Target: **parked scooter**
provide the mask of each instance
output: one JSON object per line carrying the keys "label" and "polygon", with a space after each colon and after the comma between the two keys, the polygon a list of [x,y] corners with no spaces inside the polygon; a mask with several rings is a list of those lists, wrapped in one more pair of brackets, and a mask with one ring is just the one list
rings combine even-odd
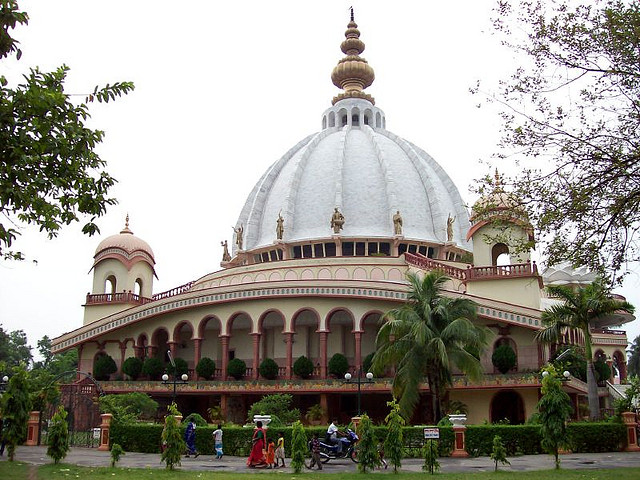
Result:
{"label": "parked scooter", "polygon": [[[358,462],[357,457],[356,445],[359,439],[356,433],[350,429],[347,429],[346,436],[338,438],[342,445],[342,452],[338,454],[338,445],[329,443],[328,440],[320,442],[320,458],[322,463],[326,463],[333,458],[334,460],[341,459],[350,459],[356,463]],[[309,447],[311,450],[311,442],[309,442]]]}

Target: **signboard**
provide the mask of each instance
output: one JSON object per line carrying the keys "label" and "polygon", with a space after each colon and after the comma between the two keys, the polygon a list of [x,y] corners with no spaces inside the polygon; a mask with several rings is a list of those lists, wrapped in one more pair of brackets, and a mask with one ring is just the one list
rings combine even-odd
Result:
{"label": "signboard", "polygon": [[100,433],[101,429],[99,428],[93,428],[93,439],[95,439],[99,440],[100,438]]}
{"label": "signboard", "polygon": [[427,439],[439,439],[439,428],[435,427],[430,427],[428,428],[424,428],[424,438]]}

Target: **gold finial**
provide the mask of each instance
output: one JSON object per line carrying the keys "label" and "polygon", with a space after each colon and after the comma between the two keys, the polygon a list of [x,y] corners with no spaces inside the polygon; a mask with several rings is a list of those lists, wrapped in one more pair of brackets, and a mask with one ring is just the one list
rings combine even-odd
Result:
{"label": "gold finial", "polygon": [[502,178],[499,173],[498,169],[496,167],[494,175],[494,191],[496,192],[500,192],[504,191],[503,188],[503,182]]}
{"label": "gold finial", "polygon": [[124,229],[119,233],[123,234],[127,233],[129,234],[133,234],[133,233],[129,228],[129,214],[127,213],[125,220],[125,225]]}
{"label": "gold finial", "polygon": [[345,39],[341,45],[341,50],[346,56],[338,62],[338,65],[333,69],[331,77],[334,84],[345,91],[333,98],[332,103],[334,105],[339,101],[346,98],[361,98],[369,101],[375,105],[375,99],[370,95],[362,91],[372,84],[375,78],[374,69],[359,55],[365,50],[365,44],[360,39],[360,33],[354,20],[353,8],[351,7],[350,21],[345,32]]}

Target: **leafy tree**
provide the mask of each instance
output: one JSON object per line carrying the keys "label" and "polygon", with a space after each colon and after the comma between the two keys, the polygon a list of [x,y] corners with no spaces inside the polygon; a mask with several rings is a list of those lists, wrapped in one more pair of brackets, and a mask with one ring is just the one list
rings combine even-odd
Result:
{"label": "leafy tree", "polygon": [[594,362],[594,367],[596,378],[597,383],[605,382],[611,378],[611,369],[603,359],[599,359]]}
{"label": "leafy tree", "polygon": [[307,446],[307,437],[303,426],[300,421],[293,422],[292,431],[291,462],[291,466],[296,474],[300,473],[303,469],[305,465],[305,456],[308,449]]}
{"label": "leafy tree", "polygon": [[[584,382],[587,382],[587,363],[583,348],[574,345],[558,348],[551,358],[551,363],[553,364],[557,371],[569,371],[572,376]],[[556,360],[559,356],[561,360]]]}
{"label": "leafy tree", "polygon": [[[363,359],[362,364],[362,368],[364,372],[368,372],[372,371],[372,365],[375,352],[372,352],[369,354]],[[373,372],[375,376],[381,376],[377,372]]]}
{"label": "leafy tree", "polygon": [[10,378],[7,389],[0,398],[0,410],[4,423],[4,439],[7,445],[9,460],[13,461],[17,445],[21,445],[25,442],[27,435],[27,424],[31,407],[31,402],[29,396],[29,391],[27,381],[27,374],[25,368],[19,368],[14,371],[14,375]]}
{"label": "leafy tree", "polygon": [[615,413],[618,417],[624,412],[632,412],[637,411],[637,406],[640,399],[640,377],[634,376],[629,378],[629,384],[626,390],[623,398],[617,399],[614,403]]}
{"label": "leafy tree", "polygon": [[336,353],[330,358],[328,365],[328,372],[338,378],[342,378],[348,370],[349,366],[348,360],[344,355],[340,353]]}
{"label": "leafy tree", "polygon": [[542,389],[541,387],[542,396],[537,405],[541,427],[541,433],[542,439],[541,444],[544,450],[554,456],[556,469],[560,468],[559,453],[559,449],[566,446],[568,441],[568,436],[566,427],[566,423],[572,410],[570,398],[562,389],[561,382],[555,369],[553,366],[548,366],[543,371]]}
{"label": "leafy tree", "polygon": [[493,439],[493,447],[490,456],[491,459],[494,460],[495,466],[494,471],[497,472],[498,468],[498,461],[504,465],[506,464],[511,465],[507,458],[507,452],[505,447],[499,435],[495,435]]}
{"label": "leafy tree", "polygon": [[395,398],[386,405],[390,407],[390,412],[385,419],[387,427],[387,435],[384,442],[384,449],[385,455],[393,467],[395,474],[401,466],[404,445],[403,438],[403,428],[406,422],[400,413],[400,408]]}
{"label": "leafy tree", "polygon": [[273,359],[269,358],[265,358],[259,366],[259,372],[262,377],[269,380],[273,380],[277,377],[279,368],[277,363]]}
{"label": "leafy tree", "polygon": [[208,425],[207,422],[200,414],[196,413],[190,413],[184,420],[184,424],[188,423],[192,421],[196,424],[197,427],[203,427]]}
{"label": "leafy tree", "polygon": [[125,453],[122,447],[117,443],[113,443],[111,447],[111,452],[110,450],[111,458],[111,466],[113,469],[116,465],[116,464]]}
{"label": "leafy tree", "polygon": [[141,420],[149,420],[155,417],[158,407],[158,403],[147,394],[138,392],[130,392],[132,393],[104,395],[99,398],[100,409],[101,413],[109,413],[113,415],[114,423],[132,423]]}
{"label": "leafy tree", "polygon": [[629,376],[640,376],[640,335],[638,335],[633,341],[630,346],[629,350],[630,354],[627,363],[627,369]]}
{"label": "leafy tree", "polygon": [[[41,72],[37,67],[30,70],[21,84],[10,88],[5,76],[0,76],[0,216],[7,220],[0,224],[0,258],[24,259],[23,252],[10,250],[19,233],[13,225],[34,224],[51,238],[55,237],[61,227],[80,220],[82,216],[88,215],[90,219],[81,229],[90,236],[99,230],[94,220],[105,213],[107,206],[115,204],[116,200],[108,196],[108,191],[116,181],[104,170],[105,163],[94,150],[104,137],[104,131],[88,129],[85,123],[89,117],[88,102],[107,102],[134,90],[132,82],[119,82],[94,89],[81,104],[74,104],[63,88],[69,68],[63,65],[52,72]],[[6,0],[0,7],[0,59],[13,54],[19,59],[22,53],[9,33],[17,24],[28,24],[28,14],[19,11],[17,0]]]}
{"label": "leafy tree", "polygon": [[504,37],[503,41],[522,57],[516,69],[489,97],[489,101],[502,104],[503,134],[499,158],[516,158],[519,174],[506,181],[538,230],[536,237],[545,245],[544,252],[552,265],[568,259],[577,265],[586,265],[592,270],[616,272],[628,262],[639,258],[638,235],[640,216],[640,157],[638,147],[640,139],[640,117],[638,110],[640,95],[640,52],[637,33],[640,22],[640,7],[638,3],[621,0],[596,0],[589,2],[530,0],[501,0],[498,4],[494,26]]}
{"label": "leafy tree", "polygon": [[515,353],[513,349],[509,345],[504,344],[497,347],[494,351],[492,355],[492,361],[493,365],[497,368],[500,373],[505,374],[513,368],[516,364],[517,358]]}
{"label": "leafy tree", "polygon": [[446,297],[443,293],[443,288],[448,279],[442,272],[434,271],[426,274],[422,280],[412,273],[408,275],[410,286],[407,302],[401,306],[388,312],[376,338],[377,349],[373,367],[377,370],[394,363],[397,367],[392,389],[394,397],[399,399],[400,411],[405,419],[410,419],[419,400],[419,385],[426,377],[433,400],[432,414],[436,422],[442,417],[442,399],[452,380],[451,366],[454,365],[472,379],[479,379],[483,374],[478,352],[486,346],[487,330],[472,323],[476,315],[475,303],[467,299]]}
{"label": "leafy tree", "polygon": [[135,357],[128,357],[124,362],[122,368],[123,373],[129,376],[132,380],[136,380],[142,372],[143,362],[141,358]]}
{"label": "leafy tree", "polygon": [[198,362],[196,367],[196,371],[197,375],[208,380],[212,378],[215,373],[216,364],[211,358],[205,357]]}
{"label": "leafy tree", "polygon": [[251,405],[248,412],[248,422],[253,421],[254,415],[262,415],[267,414],[272,415],[272,424],[273,422],[273,415],[285,424],[291,424],[300,419],[300,410],[292,407],[293,398],[291,394],[275,394],[265,396],[260,400]]}
{"label": "leafy tree", "polygon": [[619,311],[633,313],[634,307],[627,302],[613,299],[602,282],[598,280],[586,286],[575,289],[561,285],[548,287],[549,296],[560,299],[560,303],[555,304],[545,310],[542,314],[541,319],[545,328],[536,332],[535,339],[544,344],[559,343],[563,333],[569,330],[579,332],[583,335],[585,346],[585,354],[587,361],[587,380],[590,417],[596,419],[600,416],[597,386],[593,362],[591,335],[591,328],[595,326],[596,322]]}
{"label": "leafy tree", "polygon": [[100,356],[95,360],[93,368],[93,375],[96,380],[108,380],[111,374],[117,372],[117,366],[115,362],[111,356],[105,354]]}
{"label": "leafy tree", "polygon": [[432,475],[440,469],[440,465],[438,461],[438,445],[436,441],[432,440],[425,441],[424,450],[425,461],[422,468],[424,471],[428,471]]}
{"label": "leafy tree", "polygon": [[246,372],[246,363],[242,360],[238,358],[235,358],[228,362],[227,369],[227,374],[237,380],[243,378]]}
{"label": "leafy tree", "polygon": [[48,432],[47,443],[47,455],[53,459],[55,464],[59,463],[64,458],[65,458],[69,450],[69,436],[67,419],[67,413],[61,404],[58,409],[51,419]]}
{"label": "leafy tree", "polygon": [[176,416],[181,415],[174,402],[168,406],[168,414],[165,418],[165,426],[161,435],[161,440],[164,447],[161,456],[161,461],[165,462],[167,469],[173,470],[175,466],[180,466],[181,462],[181,456],[186,448]]}
{"label": "leafy tree", "polygon": [[19,367],[21,364],[30,365],[32,358],[31,347],[27,342],[27,336],[23,330],[16,330],[9,332],[4,331],[0,325],[0,362],[4,362],[6,366],[6,373],[11,373],[13,369]]}
{"label": "leafy tree", "polygon": [[188,373],[188,365],[187,361],[181,358],[174,358],[175,368],[170,362],[166,366],[166,370],[169,375],[175,375],[180,376]]}
{"label": "leafy tree", "polygon": [[294,374],[304,379],[309,378],[313,373],[314,366],[312,361],[303,355],[297,359],[294,363],[293,368]]}
{"label": "leafy tree", "polygon": [[367,473],[367,470],[372,470],[380,464],[380,458],[377,447],[377,440],[373,429],[373,425],[370,418],[366,414],[362,414],[358,429],[358,435],[360,439],[358,445],[357,457],[358,459],[358,470],[362,473]]}
{"label": "leafy tree", "polygon": [[158,380],[164,371],[164,363],[159,358],[155,357],[149,357],[144,360],[142,369],[142,373],[147,376],[152,380]]}

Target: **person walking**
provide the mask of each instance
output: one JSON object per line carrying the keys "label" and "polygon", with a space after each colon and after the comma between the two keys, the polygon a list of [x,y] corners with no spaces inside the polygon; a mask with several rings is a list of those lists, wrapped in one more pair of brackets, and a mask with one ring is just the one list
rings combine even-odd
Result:
{"label": "person walking", "polygon": [[278,435],[277,445],[275,453],[276,468],[280,466],[280,459],[282,462],[282,467],[286,467],[285,462],[284,434],[281,431]]}
{"label": "person walking", "polygon": [[195,458],[199,457],[199,453],[196,449],[195,443],[196,437],[196,425],[194,421],[190,421],[187,426],[185,433],[185,441],[187,448],[187,453],[185,457],[189,458],[190,455],[194,455],[194,459]]}
{"label": "person walking", "polygon": [[218,424],[216,430],[212,433],[214,444],[214,451],[217,459],[221,459],[223,455],[223,440],[222,442],[223,432],[220,424]]}
{"label": "person walking", "polygon": [[322,470],[322,465],[320,459],[320,444],[317,432],[315,432],[311,441],[311,460],[307,468],[312,469],[317,464],[318,470]]}
{"label": "person walking", "polygon": [[266,446],[265,441],[265,432],[261,421],[257,421],[252,440],[252,448],[246,463],[248,467],[253,468],[266,466],[266,461],[264,451]]}
{"label": "person walking", "polygon": [[266,462],[268,466],[268,468],[272,469],[275,468],[275,444],[272,438],[268,438],[267,442],[266,457]]}

